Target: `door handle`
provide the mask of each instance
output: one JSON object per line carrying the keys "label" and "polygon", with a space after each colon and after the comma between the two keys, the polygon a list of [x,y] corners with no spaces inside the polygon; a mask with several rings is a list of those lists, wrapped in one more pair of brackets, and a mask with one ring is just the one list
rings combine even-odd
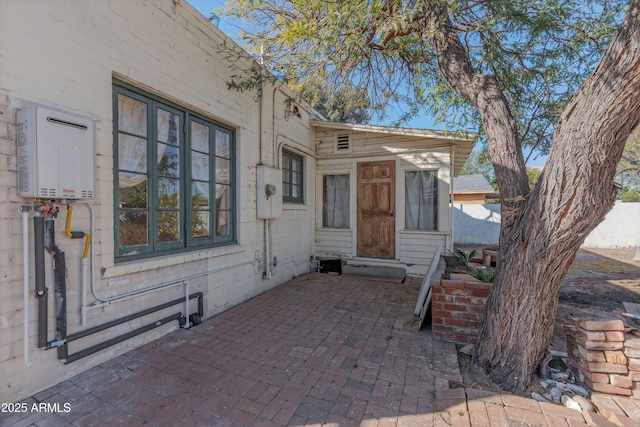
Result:
{"label": "door handle", "polygon": [[395,216],[395,206],[392,205],[390,209],[390,216],[393,217]]}

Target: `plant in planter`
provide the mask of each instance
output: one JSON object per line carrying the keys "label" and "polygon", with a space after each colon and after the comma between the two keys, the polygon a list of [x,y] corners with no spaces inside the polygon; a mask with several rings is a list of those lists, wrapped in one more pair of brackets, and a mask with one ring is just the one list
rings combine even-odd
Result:
{"label": "plant in planter", "polygon": [[448,251],[449,256],[458,261],[463,265],[467,266],[474,257],[476,253],[475,249],[468,252],[456,247],[452,250]]}
{"label": "plant in planter", "polygon": [[495,268],[489,267],[475,267],[468,270],[468,274],[480,281],[487,283],[494,283],[496,273]]}
{"label": "plant in planter", "polygon": [[472,266],[472,260],[476,254],[475,250],[467,252],[459,248],[455,248],[452,250],[448,251],[448,255],[443,257],[446,264],[444,276],[446,278],[450,278],[450,273],[457,273],[468,274],[478,280],[488,283],[493,283],[495,276],[495,268],[480,267]]}
{"label": "plant in planter", "polygon": [[451,273],[467,273],[469,268],[469,264],[471,260],[475,255],[475,250],[467,252],[459,248],[454,248],[453,250],[449,250],[447,255],[443,256],[446,265],[444,275],[445,278],[449,278]]}

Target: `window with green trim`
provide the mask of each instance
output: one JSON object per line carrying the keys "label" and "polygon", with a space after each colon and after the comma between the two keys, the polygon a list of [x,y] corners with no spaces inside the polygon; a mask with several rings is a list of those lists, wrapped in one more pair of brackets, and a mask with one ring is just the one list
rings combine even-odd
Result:
{"label": "window with green trim", "polygon": [[304,203],[303,194],[304,183],[303,180],[303,157],[287,150],[283,150],[282,155],[283,191],[283,201],[293,203]]}
{"label": "window with green trim", "polygon": [[234,130],[194,112],[120,82],[114,82],[114,191],[116,260],[131,260],[236,242],[234,182]]}

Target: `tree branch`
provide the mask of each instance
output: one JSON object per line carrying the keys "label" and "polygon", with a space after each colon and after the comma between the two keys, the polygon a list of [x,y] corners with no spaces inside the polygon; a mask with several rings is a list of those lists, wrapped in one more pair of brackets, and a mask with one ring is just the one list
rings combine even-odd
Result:
{"label": "tree branch", "polygon": [[439,70],[450,88],[473,104],[479,112],[488,141],[489,152],[495,171],[503,202],[524,200],[530,193],[520,139],[518,135],[516,122],[511,113],[507,100],[494,76],[476,73],[473,69],[469,56],[451,22],[445,8],[427,0],[423,4],[424,25],[436,30],[428,32],[437,52]]}

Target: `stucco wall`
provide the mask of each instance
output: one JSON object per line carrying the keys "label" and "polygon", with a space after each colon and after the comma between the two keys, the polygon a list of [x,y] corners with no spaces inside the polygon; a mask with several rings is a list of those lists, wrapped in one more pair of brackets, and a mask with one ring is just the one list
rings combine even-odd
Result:
{"label": "stucco wall", "polygon": [[[32,287],[28,291],[28,367],[24,355],[22,221],[16,207],[33,202],[17,197],[15,119],[16,110],[39,105],[90,117],[95,123],[96,197],[90,201],[94,215],[94,263],[92,271],[98,295],[108,297],[209,271],[214,272],[190,281],[190,292],[202,291],[205,295],[205,317],[213,315],[290,279],[294,275],[307,272],[313,243],[314,182],[313,135],[308,112],[301,108],[301,119],[287,113],[284,92],[266,87],[262,101],[251,91],[240,92],[228,90],[225,83],[245,65],[232,56],[226,60],[225,46],[235,45],[186,2],[174,6],[173,0],[97,1],[0,1],[0,234],[0,402],[15,402],[178,327],[175,322],[65,366],[56,359],[56,351],[36,348],[36,304]],[[114,258],[112,81],[114,77],[236,129],[236,158],[237,244],[133,262],[115,263]],[[256,164],[276,166],[283,145],[305,156],[305,205],[285,205],[282,217],[271,222],[271,260],[278,260],[270,280],[263,279],[265,222],[256,218]],[[80,307],[82,298],[80,261],[84,242],[65,237],[63,212],[57,223],[56,243],[66,252],[69,334],[181,296],[184,292],[179,286],[88,311],[86,325],[81,325]],[[74,209],[73,230],[89,231],[89,210],[79,205]],[[105,331],[73,346],[73,351],[111,337],[119,332]],[[47,287],[52,291],[50,258],[46,260]],[[147,318],[121,326],[123,331],[153,319]],[[54,313],[53,296],[49,297],[49,313]],[[53,337],[53,316],[49,323],[49,338]],[[32,260],[29,266],[31,285],[34,269]],[[257,106],[263,102],[262,116]],[[30,237],[30,253],[34,245]]]}
{"label": "stucco wall", "polygon": [[501,218],[500,213],[500,205],[496,204],[466,204],[456,203],[454,206],[454,244],[474,244],[497,245],[499,237],[500,225]]}
{"label": "stucco wall", "polygon": [[[586,239],[584,243],[585,247],[613,248],[632,247],[640,244],[640,203],[616,203],[613,208],[607,215],[602,223],[598,225]],[[485,244],[496,245],[498,241],[500,221],[500,205],[477,205],[455,204],[454,219],[454,244]]]}
{"label": "stucco wall", "polygon": [[608,213],[603,222],[595,229],[591,232],[584,242],[584,246],[589,247],[614,248],[617,247],[632,247],[640,244],[640,203],[616,203],[612,210]]}

